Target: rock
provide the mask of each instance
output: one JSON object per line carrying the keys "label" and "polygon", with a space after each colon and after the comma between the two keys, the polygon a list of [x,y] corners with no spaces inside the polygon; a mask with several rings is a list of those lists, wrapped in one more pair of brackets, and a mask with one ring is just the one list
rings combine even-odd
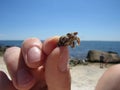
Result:
{"label": "rock", "polygon": [[77,58],[71,57],[69,60],[69,64],[72,66],[74,66],[79,64],[88,65],[88,63],[85,59],[81,60]]}
{"label": "rock", "polygon": [[82,62],[81,63],[84,65],[88,65],[88,61],[87,63],[88,60],[84,59],[80,61]]}
{"label": "rock", "polygon": [[119,54],[117,52],[109,51],[108,52],[108,53],[117,54]]}
{"label": "rock", "polygon": [[69,64],[72,66],[74,66],[80,63],[80,62],[77,58],[71,57],[69,60]]}
{"label": "rock", "polygon": [[116,63],[120,62],[120,58],[118,54],[114,52],[110,51],[112,52],[107,52],[96,50],[90,50],[88,53],[87,57],[88,61],[93,62],[99,62],[100,60],[100,56],[103,55],[104,56],[104,60],[103,61],[105,62]]}

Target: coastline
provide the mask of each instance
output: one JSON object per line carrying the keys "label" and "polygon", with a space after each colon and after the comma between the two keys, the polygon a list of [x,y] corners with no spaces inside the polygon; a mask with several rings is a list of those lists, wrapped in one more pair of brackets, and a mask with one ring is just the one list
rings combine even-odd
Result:
{"label": "coastline", "polygon": [[[94,41],[90,41],[92,40],[86,41],[82,40],[79,47],[78,45],[77,47],[73,49],[74,48],[69,48],[71,58],[72,57],[83,59],[86,59],[86,57],[88,53],[89,50],[98,50],[106,52],[111,51],[119,53],[117,54],[120,55],[120,41],[98,41],[100,40]],[[12,46],[16,46],[20,47],[23,41],[24,40],[0,40],[0,51],[5,51],[5,49]],[[44,41],[43,39],[42,41]]]}

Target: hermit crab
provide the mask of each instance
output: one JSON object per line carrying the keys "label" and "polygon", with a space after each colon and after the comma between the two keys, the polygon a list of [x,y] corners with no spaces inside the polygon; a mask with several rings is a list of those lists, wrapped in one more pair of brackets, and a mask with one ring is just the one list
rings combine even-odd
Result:
{"label": "hermit crab", "polygon": [[64,46],[71,46],[71,48],[74,48],[77,42],[78,45],[80,45],[80,38],[77,36],[78,32],[74,32],[72,33],[68,33],[64,36],[62,36],[60,37],[57,45],[59,46],[57,47]]}

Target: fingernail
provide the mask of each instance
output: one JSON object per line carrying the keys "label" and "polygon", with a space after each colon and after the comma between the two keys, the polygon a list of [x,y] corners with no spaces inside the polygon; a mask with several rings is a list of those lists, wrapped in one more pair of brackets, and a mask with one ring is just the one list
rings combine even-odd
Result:
{"label": "fingernail", "polygon": [[28,59],[30,63],[36,62],[40,61],[41,55],[41,50],[37,47],[35,46],[31,48],[28,50]]}
{"label": "fingernail", "polygon": [[26,70],[22,69],[18,71],[17,76],[17,81],[18,85],[22,86],[23,87],[31,82],[33,78],[31,74],[30,76],[30,72],[29,74]]}
{"label": "fingernail", "polygon": [[58,63],[58,67],[61,72],[64,72],[68,70],[69,69],[68,58],[69,60],[69,55],[65,53],[67,53],[68,52],[66,48],[62,51],[62,52],[60,56],[60,58]]}

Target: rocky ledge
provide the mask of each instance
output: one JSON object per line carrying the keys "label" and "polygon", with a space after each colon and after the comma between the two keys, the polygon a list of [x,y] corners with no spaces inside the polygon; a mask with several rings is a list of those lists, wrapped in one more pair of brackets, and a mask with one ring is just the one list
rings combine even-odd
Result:
{"label": "rocky ledge", "polygon": [[100,62],[100,56],[103,55],[104,59],[103,58],[103,62],[112,63],[119,63],[120,61],[120,57],[117,52],[108,51],[108,52],[101,51],[97,50],[90,50],[87,55],[87,57],[88,61],[93,62]]}

